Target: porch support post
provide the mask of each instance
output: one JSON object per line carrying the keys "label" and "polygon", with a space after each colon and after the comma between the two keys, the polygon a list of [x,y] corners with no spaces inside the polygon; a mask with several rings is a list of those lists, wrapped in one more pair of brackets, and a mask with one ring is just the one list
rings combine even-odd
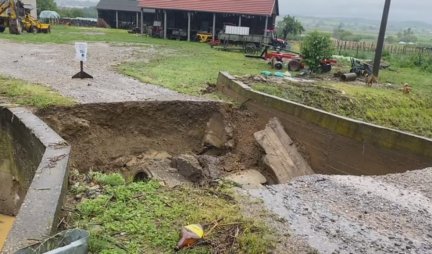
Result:
{"label": "porch support post", "polygon": [[140,33],[143,34],[144,34],[144,20],[143,16],[144,14],[144,10],[145,9],[141,8],[141,14],[140,29]]}
{"label": "porch support post", "polygon": [[188,18],[188,22],[187,35],[187,41],[190,41],[191,37],[190,39],[191,31],[191,14],[189,11],[187,14]]}
{"label": "porch support post", "polygon": [[119,26],[119,20],[118,11],[116,11],[116,27],[118,30]]}
{"label": "porch support post", "polygon": [[264,36],[267,36],[268,22],[268,16],[266,16],[265,19]]}
{"label": "porch support post", "polygon": [[136,26],[138,29],[139,25],[139,12],[137,12],[136,15]]}
{"label": "porch support post", "polygon": [[163,33],[164,39],[167,39],[167,12],[168,11],[164,10],[164,29]]}
{"label": "porch support post", "polygon": [[238,26],[241,26],[242,24],[242,19],[241,14],[239,17]]}
{"label": "porch support post", "polygon": [[213,13],[213,20],[212,35],[212,41],[215,41],[216,35],[216,13]]}

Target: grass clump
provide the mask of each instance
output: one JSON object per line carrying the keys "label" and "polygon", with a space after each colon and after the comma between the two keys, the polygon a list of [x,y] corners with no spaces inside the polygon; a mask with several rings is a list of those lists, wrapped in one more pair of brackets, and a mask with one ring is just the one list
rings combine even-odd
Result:
{"label": "grass clump", "polygon": [[0,76],[0,96],[5,97],[12,103],[14,103],[26,106],[30,106],[39,108],[43,108],[54,105],[72,105],[74,102],[70,99],[63,96],[56,92],[51,90],[47,87],[40,85],[31,84],[27,82],[20,80],[12,78]]}
{"label": "grass clump", "polygon": [[253,86],[256,90],[300,103],[320,109],[329,112],[391,128],[397,129],[428,137],[432,137],[432,102],[421,92],[415,92],[411,94],[404,94],[397,89],[373,88],[369,88],[341,83],[321,83],[317,85],[303,85],[287,84],[283,85],[265,84],[257,84]]}
{"label": "grass clump", "polygon": [[[118,174],[109,175],[97,174],[94,178],[102,187],[102,193],[97,198],[85,200],[77,206],[78,215],[75,219],[74,226],[90,230],[90,252],[95,253],[172,253],[179,239],[179,234],[182,227],[189,224],[201,223],[207,231],[218,220],[218,225],[205,239],[205,243],[184,251],[182,253],[208,253],[217,251],[222,252],[234,251],[232,253],[266,253],[271,246],[266,228],[257,222],[243,217],[237,203],[231,199],[229,191],[222,187],[215,189],[201,189],[185,186],[177,187],[173,189],[165,187],[156,181],[136,182],[127,185],[118,180],[122,177]],[[237,237],[231,237],[237,232]]]}

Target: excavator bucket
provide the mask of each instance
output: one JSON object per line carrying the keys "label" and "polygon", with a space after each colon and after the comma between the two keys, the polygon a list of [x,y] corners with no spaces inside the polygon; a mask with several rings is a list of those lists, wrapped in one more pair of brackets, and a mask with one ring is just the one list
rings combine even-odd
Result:
{"label": "excavator bucket", "polygon": [[22,33],[22,27],[21,20],[19,19],[10,19],[9,22],[9,30],[11,34],[16,34],[18,35]]}

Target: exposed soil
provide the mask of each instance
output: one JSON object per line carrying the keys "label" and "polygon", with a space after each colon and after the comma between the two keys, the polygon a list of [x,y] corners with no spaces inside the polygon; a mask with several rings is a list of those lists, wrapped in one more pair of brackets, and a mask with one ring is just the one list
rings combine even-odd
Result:
{"label": "exposed soil", "polygon": [[[253,133],[265,127],[265,122],[260,122],[256,115],[247,111],[234,109],[228,104],[213,102],[182,102],[178,101],[164,102],[136,102],[109,104],[88,104],[71,107],[55,107],[42,110],[36,113],[66,140],[72,144],[72,166],[84,173],[90,169],[105,171],[117,170],[123,163],[115,163],[121,161],[128,162],[130,158],[124,160],[120,158],[127,156],[137,156],[150,151],[166,152],[172,156],[183,154],[222,156],[219,167],[226,172],[231,172],[260,167],[261,152],[254,140]],[[218,149],[207,149],[203,143],[208,121],[216,114],[222,116],[223,120],[233,128],[234,146],[230,148]]]}
{"label": "exposed soil", "polygon": [[0,63],[0,74],[35,83],[47,85],[61,94],[72,98],[81,103],[113,102],[153,100],[199,100],[199,98],[180,94],[161,87],[142,83],[132,78],[124,76],[116,72],[115,66],[123,62],[137,59],[141,61],[150,60],[160,50],[150,45],[141,47],[130,45],[126,47],[122,45],[115,46],[105,43],[89,43],[89,57],[84,66],[85,71],[92,75],[95,79],[72,79],[71,77],[79,71],[79,63],[74,60],[75,54],[74,45],[17,43],[4,40],[0,40],[1,45],[0,52],[2,59]]}

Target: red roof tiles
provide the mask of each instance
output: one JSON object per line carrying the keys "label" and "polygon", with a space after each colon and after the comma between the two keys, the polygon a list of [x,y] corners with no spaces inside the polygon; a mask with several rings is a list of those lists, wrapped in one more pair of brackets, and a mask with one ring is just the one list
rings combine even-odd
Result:
{"label": "red roof tiles", "polygon": [[157,9],[175,10],[194,11],[218,13],[225,13],[244,14],[257,15],[270,16],[274,13],[278,14],[278,0],[138,0],[138,7]]}

